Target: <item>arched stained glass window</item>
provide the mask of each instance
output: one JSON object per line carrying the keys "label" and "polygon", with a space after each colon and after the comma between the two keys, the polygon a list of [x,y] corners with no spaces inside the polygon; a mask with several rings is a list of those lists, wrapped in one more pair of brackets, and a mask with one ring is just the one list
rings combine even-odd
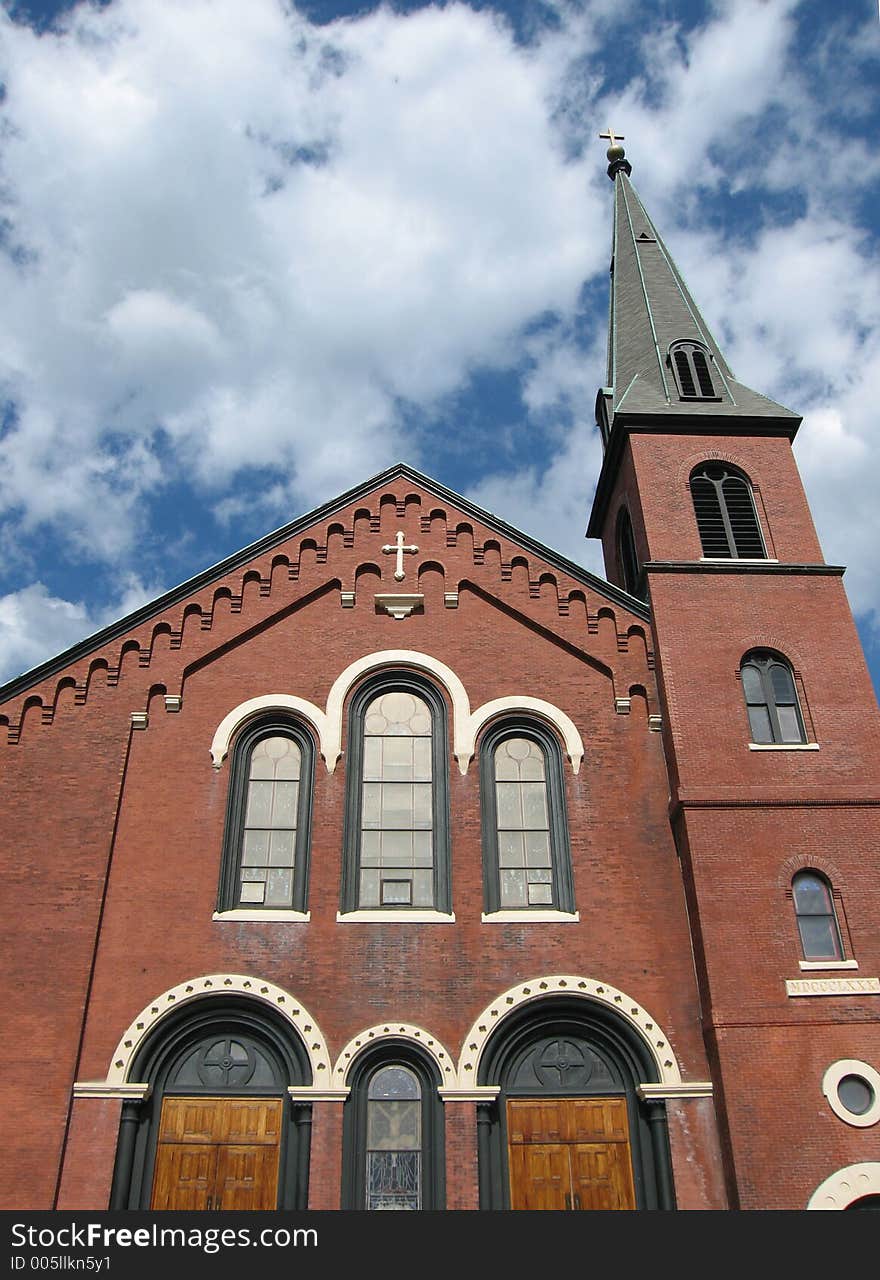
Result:
{"label": "arched stained glass window", "polygon": [[417,1077],[408,1067],[397,1064],[380,1068],[369,1080],[367,1108],[366,1193],[366,1208],[370,1210],[417,1210],[421,1208],[422,1170],[421,1088]]}
{"label": "arched stained glass window", "polygon": [[483,797],[484,867],[487,911],[554,909],[569,912],[574,911],[569,845],[565,811],[561,753],[553,735],[537,724],[501,725],[488,732],[481,751],[481,777]]}
{"label": "arched stained glass window", "polygon": [[792,882],[792,892],[796,917],[804,960],[843,960],[843,947],[835,910],[831,886],[824,876],[813,870],[797,872]]}
{"label": "arched stained glass window", "polygon": [[743,474],[723,463],[704,463],[691,474],[690,485],[703,554],[707,558],[767,559],[750,484]]}
{"label": "arched stained glass window", "polygon": [[357,1056],[347,1080],[349,1091],[343,1110],[343,1151],[342,1208],[354,1210],[436,1210],[445,1208],[444,1104],[439,1094],[440,1076],[428,1054],[410,1041],[378,1043]]}
{"label": "arched stained glass window", "polygon": [[343,910],[450,910],[445,705],[437,691],[413,677],[388,675],[368,683],[353,699],[350,720],[346,861],[343,879]]}
{"label": "arched stained glass window", "polygon": [[769,651],[756,650],[746,655],[741,668],[741,677],[750,726],[751,741],[756,744],[790,744],[805,743],[806,736],[792,671],[785,661]]}
{"label": "arched stained glass window", "polygon": [[311,799],[313,751],[310,737],[299,726],[289,723],[259,723],[243,733],[233,751],[220,895],[220,909],[305,910],[307,885],[309,821]]}

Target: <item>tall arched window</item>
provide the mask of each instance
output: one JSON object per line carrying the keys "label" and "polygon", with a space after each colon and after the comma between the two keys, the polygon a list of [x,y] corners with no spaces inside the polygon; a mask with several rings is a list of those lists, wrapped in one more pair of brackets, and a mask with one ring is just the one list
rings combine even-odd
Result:
{"label": "tall arched window", "polygon": [[843,947],[830,884],[824,876],[813,870],[804,870],[796,874],[792,881],[792,895],[804,960],[810,961],[829,960],[834,961],[843,960]]}
{"label": "tall arched window", "polygon": [[792,672],[785,660],[770,651],[756,650],[746,655],[741,666],[741,679],[749,719],[752,742],[756,744],[794,744],[806,742],[806,735]]}
{"label": "tall arched window", "polygon": [[703,463],[691,473],[690,485],[703,554],[707,558],[729,558],[766,559],[766,553],[750,484],[746,476],[725,463]]}
{"label": "tall arched window", "polygon": [[444,1209],[443,1105],[438,1094],[439,1081],[435,1067],[413,1046],[402,1042],[397,1045],[385,1043],[353,1067],[343,1119],[344,1170],[343,1175],[343,1207],[348,1209],[385,1210]]}
{"label": "tall arched window", "polygon": [[617,521],[617,550],[622,584],[627,592],[641,599],[645,598],[645,586],[637,555],[631,519],[626,508],[621,506]]}
{"label": "tall arched window", "polygon": [[348,801],[342,900],[342,912],[361,910],[398,912],[410,910],[450,911],[446,713],[444,701],[432,686],[407,673],[385,674],[364,684],[353,699],[349,720]]}
{"label": "tall arched window", "polygon": [[310,735],[299,725],[286,719],[264,720],[252,724],[239,737],[232,754],[223,861],[219,898],[219,910],[305,911],[307,903],[309,835],[314,752]]}
{"label": "tall arched window", "polygon": [[711,355],[708,350],[698,343],[685,341],[675,343],[670,347],[669,358],[675,376],[680,398],[686,400],[719,400],[720,396],[714,383],[711,367]]}
{"label": "tall arched window", "polygon": [[575,911],[561,753],[554,735],[534,721],[506,721],[489,729],[480,750],[485,893],[487,914],[502,911]]}

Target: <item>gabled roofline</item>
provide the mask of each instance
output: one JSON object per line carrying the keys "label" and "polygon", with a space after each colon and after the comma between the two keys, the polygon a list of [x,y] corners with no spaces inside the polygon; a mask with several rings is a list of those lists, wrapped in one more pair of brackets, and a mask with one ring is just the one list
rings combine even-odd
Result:
{"label": "gabled roofline", "polygon": [[310,511],[266,535],[58,654],[0,686],[0,703],[9,700],[74,663],[239,567],[316,523],[322,522],[380,486],[403,477],[435,494],[441,500],[455,505],[464,513],[546,561],[552,566],[646,621],[651,618],[647,605],[465,498],[403,462],[398,462],[321,506]]}

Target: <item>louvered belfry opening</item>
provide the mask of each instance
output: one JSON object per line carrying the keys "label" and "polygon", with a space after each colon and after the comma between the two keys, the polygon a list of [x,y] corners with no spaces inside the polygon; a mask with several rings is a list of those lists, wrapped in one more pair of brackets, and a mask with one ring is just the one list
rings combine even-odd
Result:
{"label": "louvered belfry opening", "polygon": [[674,352],[674,358],[681,396],[688,398],[694,398],[697,394],[696,385],[689,358],[688,353],[680,349]]}
{"label": "louvered belfry opening", "polygon": [[715,387],[707,351],[691,341],[674,344],[671,349],[670,354],[681,399],[714,400],[721,399]]}
{"label": "louvered belfry opening", "polygon": [[724,464],[705,464],[692,473],[690,484],[704,558],[716,558],[766,559],[766,554],[750,485],[747,479]]}

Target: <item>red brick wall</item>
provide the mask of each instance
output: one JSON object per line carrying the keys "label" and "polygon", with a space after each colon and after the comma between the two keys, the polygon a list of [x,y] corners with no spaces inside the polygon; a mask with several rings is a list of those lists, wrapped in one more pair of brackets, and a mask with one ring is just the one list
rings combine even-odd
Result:
{"label": "red brick wall", "polygon": [[[115,688],[86,687],[92,656],[74,667],[83,701],[47,723],[27,722],[19,743],[4,744],[5,778],[27,794],[29,820],[21,824],[19,854],[51,886],[56,864],[46,851],[50,844],[79,896],[64,913],[33,895],[41,936],[31,944],[12,1031],[21,1083],[40,1078],[39,1098],[22,1088],[19,1117],[39,1130],[22,1144],[11,1200],[49,1204],[72,1079],[103,1079],[114,1048],[135,1015],[161,992],[201,973],[257,974],[293,992],[317,1020],[334,1056],[363,1028],[387,1018],[423,1025],[456,1059],[471,1022],[486,1005],[514,983],[540,974],[577,973],[605,980],[638,1000],[668,1033],[686,1079],[708,1078],[681,877],[668,822],[666,769],[660,736],[648,730],[647,714],[658,702],[642,622],[597,592],[486,530],[456,531],[456,513],[428,518],[440,504],[429,494],[408,504],[373,503],[380,528],[349,511],[336,519],[350,534],[315,530],[316,551],[296,545],[264,555],[251,578],[243,568],[228,578],[231,601],[206,588],[197,615],[184,602],[140,630],[130,651],[123,636],[104,653]],[[213,922],[230,766],[214,771],[208,750],[216,727],[233,706],[264,693],[289,692],[324,706],[331,684],[348,663],[378,649],[422,650],[450,666],[465,684],[472,706],[517,693],[549,700],[571,716],[583,735],[587,755],[578,775],[564,768],[578,924],[483,924],[478,762],[465,775],[449,760],[454,925],[338,923],[346,757],[332,774],[316,761],[308,924]],[[715,1134],[680,1122],[672,1150],[686,1207],[721,1203]],[[129,714],[149,710],[149,728],[133,731],[81,1056],[75,1067],[77,1038]],[[311,1197],[328,1207],[338,1205],[341,1137],[333,1128],[338,1104],[317,1104],[313,1133]],[[420,569],[425,611],[401,622],[375,611],[370,563],[381,566],[383,590],[407,589]],[[461,1126],[451,1128],[455,1157],[448,1186],[459,1204],[473,1194],[471,1141]],[[64,1194],[78,1205],[95,1175],[81,1142],[68,1145]],[[401,589],[392,580],[393,561],[379,550],[399,528],[420,546]],[[36,787],[58,757],[65,759],[65,791],[49,809]],[[59,990],[50,961],[72,927],[76,944]],[[647,690],[628,716],[616,714],[614,700],[636,687]],[[32,1028],[52,1041],[54,1057],[33,1050]],[[358,585],[357,607],[341,609],[339,591]],[[48,1072],[57,1098],[49,1119],[42,1079]],[[183,695],[181,712],[165,711],[165,692]],[[444,608],[443,591],[460,590],[459,608]],[[57,680],[37,690],[50,708]],[[707,1171],[703,1181],[686,1173],[694,1163]],[[15,730],[20,700],[7,710]]]}

